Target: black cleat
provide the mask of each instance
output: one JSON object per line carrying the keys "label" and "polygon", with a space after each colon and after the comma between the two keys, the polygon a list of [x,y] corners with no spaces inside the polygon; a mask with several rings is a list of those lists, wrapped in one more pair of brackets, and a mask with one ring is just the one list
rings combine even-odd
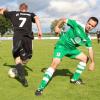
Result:
{"label": "black cleat", "polygon": [[79,79],[75,81],[70,80],[70,83],[74,84],[78,84],[78,85],[82,84],[86,84],[81,80],[83,79]]}
{"label": "black cleat", "polygon": [[20,76],[19,75],[18,79],[24,87],[28,87],[28,83],[26,79]]}
{"label": "black cleat", "polygon": [[35,93],[36,96],[42,96],[40,95],[44,92],[41,90],[36,90]]}
{"label": "black cleat", "polygon": [[26,79],[22,79],[21,82],[24,87],[28,87],[28,83]]}

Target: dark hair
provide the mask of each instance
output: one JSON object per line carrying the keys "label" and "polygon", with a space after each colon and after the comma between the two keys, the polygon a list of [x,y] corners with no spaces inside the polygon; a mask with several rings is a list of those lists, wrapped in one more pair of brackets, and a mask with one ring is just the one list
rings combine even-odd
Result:
{"label": "dark hair", "polygon": [[91,17],[87,20],[90,21],[91,19],[96,22],[97,22],[96,27],[98,23],[99,22],[97,18],[95,17]]}

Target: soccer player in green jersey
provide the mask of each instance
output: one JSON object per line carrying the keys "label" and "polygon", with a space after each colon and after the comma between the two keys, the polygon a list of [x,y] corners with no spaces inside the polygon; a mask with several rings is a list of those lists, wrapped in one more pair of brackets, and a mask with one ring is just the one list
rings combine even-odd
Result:
{"label": "soccer player in green jersey", "polygon": [[[70,80],[71,83],[77,84],[81,84],[84,83],[80,80],[80,76],[84,70],[89,59],[90,58],[91,63],[90,64],[88,68],[89,68],[89,70],[93,71],[94,69],[94,58],[92,46],[91,40],[88,35],[89,32],[96,27],[98,23],[98,19],[95,17],[90,17],[87,22],[85,26],[84,26],[78,22],[74,20],[70,19],[62,18],[64,19],[60,20],[55,28],[55,32],[59,34],[59,33],[61,34],[59,39],[56,44],[54,49],[53,58],[52,62],[50,66],[45,72],[44,76],[38,88],[35,93],[36,96],[37,94],[37,96],[42,94],[42,92],[48,83],[49,81],[52,77],[56,69],[60,63],[62,58],[65,56],[70,58],[79,60],[80,61],[79,64],[78,64],[75,72]],[[81,46],[84,45],[88,48],[89,57],[83,53],[83,52],[77,49],[77,47]],[[61,28],[58,27],[63,23],[67,23],[66,24],[71,27],[66,31],[66,32],[62,34],[61,32]]]}

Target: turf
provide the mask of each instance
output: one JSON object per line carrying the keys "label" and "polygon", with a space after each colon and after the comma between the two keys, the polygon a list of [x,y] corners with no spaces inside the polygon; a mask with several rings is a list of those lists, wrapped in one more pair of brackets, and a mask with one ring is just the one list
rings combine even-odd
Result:
{"label": "turf", "polygon": [[[72,73],[75,71],[78,61],[69,59],[70,58],[63,58],[62,62],[61,63],[57,69],[54,76],[47,87],[45,89],[42,96],[38,97],[35,96],[34,93],[38,86],[43,76],[43,69],[48,68],[50,65],[52,58],[52,56],[54,45],[56,42],[56,40],[37,40],[33,41],[33,56],[31,60],[27,65],[25,68],[27,72],[28,73],[26,77],[29,83],[29,87],[26,88],[21,85],[17,80],[9,78],[7,73],[9,69],[10,68],[14,66],[14,61],[12,55],[11,48],[12,50],[12,41],[1,41],[0,44],[0,100],[100,100],[100,45],[99,43],[98,45],[96,40],[93,41],[93,45],[95,54],[95,71],[91,72],[87,70],[89,69],[87,67],[81,77],[87,83],[84,85],[73,85],[69,83],[70,78],[69,74],[66,72]],[[82,47],[80,49],[84,51],[87,55],[87,49]]]}

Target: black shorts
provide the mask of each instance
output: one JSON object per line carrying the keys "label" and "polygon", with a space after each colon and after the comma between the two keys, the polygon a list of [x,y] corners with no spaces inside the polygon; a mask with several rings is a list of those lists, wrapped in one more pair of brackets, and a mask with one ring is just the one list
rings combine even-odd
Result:
{"label": "black shorts", "polygon": [[31,39],[28,37],[23,37],[22,39],[14,38],[13,39],[13,50],[12,51],[14,59],[15,58],[20,56],[22,60],[31,59],[32,55],[32,39]]}

